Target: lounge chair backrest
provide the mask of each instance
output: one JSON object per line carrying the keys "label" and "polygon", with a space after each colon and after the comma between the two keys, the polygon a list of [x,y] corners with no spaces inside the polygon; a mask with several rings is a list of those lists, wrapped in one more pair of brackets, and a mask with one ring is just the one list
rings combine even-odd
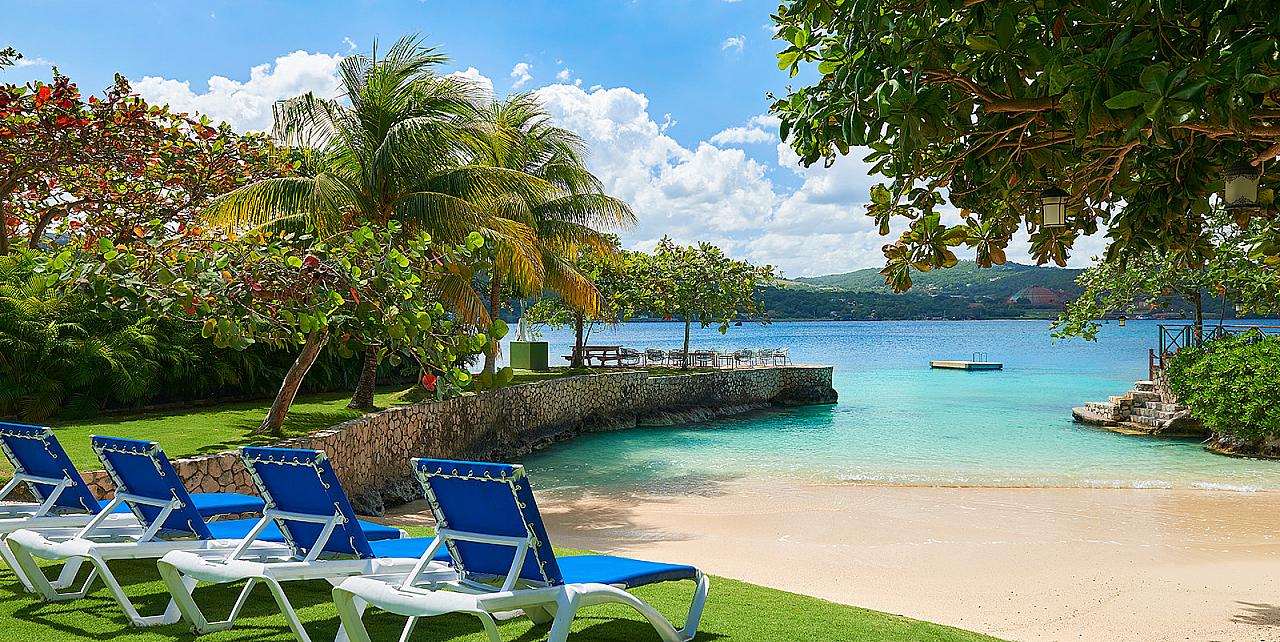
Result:
{"label": "lounge chair backrest", "polygon": [[70,479],[70,485],[66,486],[53,503],[53,507],[95,513],[99,511],[99,505],[50,428],[20,424],[0,422],[0,448],[12,466],[15,472],[31,476],[27,483],[31,493],[42,503],[46,500],[59,482]]}
{"label": "lounge chair backrest", "polygon": [[[560,585],[563,580],[523,466],[519,465],[442,460],[421,458],[414,460],[415,474],[426,495],[439,528],[476,535],[512,538],[529,538],[530,544],[519,574],[521,580],[544,585]],[[476,542],[449,538],[447,542],[454,565],[468,579],[479,581],[494,578],[505,578],[514,562],[517,549],[509,545]]]}
{"label": "lounge chair backrest", "polygon": [[[140,440],[98,436],[92,436],[92,446],[112,480],[117,492],[159,502],[176,502],[175,507],[160,528],[163,532],[191,534],[203,540],[212,538],[204,519],[197,510],[186,488],[158,443]],[[147,528],[154,526],[162,511],[162,507],[127,500],[126,503],[142,525]]]}
{"label": "lounge chair backrest", "polygon": [[[312,516],[323,520],[340,514],[337,524],[323,546],[323,552],[370,558],[375,556],[330,462],[324,452],[319,450],[260,447],[243,447],[241,451],[241,458],[267,504],[265,510]],[[296,556],[303,558],[310,554],[325,528],[322,523],[295,520],[277,516],[275,520]]]}

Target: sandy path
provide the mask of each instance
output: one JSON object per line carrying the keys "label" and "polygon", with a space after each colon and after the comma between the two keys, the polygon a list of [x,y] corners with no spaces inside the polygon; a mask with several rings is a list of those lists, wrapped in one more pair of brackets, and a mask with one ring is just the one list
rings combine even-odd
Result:
{"label": "sandy path", "polygon": [[[560,492],[538,496],[554,541],[559,545],[697,565],[714,574],[979,631],[1014,640],[1280,640],[1280,494],[1165,490],[922,488],[737,481],[718,484],[685,496],[573,496]],[[398,512],[404,513],[425,508],[412,505]]]}

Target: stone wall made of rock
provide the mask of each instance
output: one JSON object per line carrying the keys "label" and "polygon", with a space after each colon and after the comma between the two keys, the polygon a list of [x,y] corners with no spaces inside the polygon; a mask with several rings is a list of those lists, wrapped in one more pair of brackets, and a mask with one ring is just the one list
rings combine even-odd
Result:
{"label": "stone wall made of rock", "polygon": [[[281,442],[278,446],[325,450],[358,512],[378,515],[383,507],[418,499],[418,489],[412,480],[409,459],[418,457],[507,461],[582,432],[698,420],[774,405],[831,404],[838,399],[832,384],[832,368],[815,366],[775,366],[653,377],[640,370],[555,378],[447,400],[382,410],[303,437]],[[256,490],[235,451],[174,460],[175,468],[191,492],[234,492],[256,494]],[[104,471],[85,472],[86,481],[100,499],[111,495],[111,486]]]}

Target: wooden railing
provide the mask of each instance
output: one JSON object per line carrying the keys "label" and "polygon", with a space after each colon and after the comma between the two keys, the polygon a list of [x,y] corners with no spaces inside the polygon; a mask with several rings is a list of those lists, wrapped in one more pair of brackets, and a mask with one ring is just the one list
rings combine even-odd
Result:
{"label": "wooden railing", "polygon": [[1149,377],[1154,379],[1157,371],[1164,369],[1170,359],[1181,349],[1191,347],[1201,347],[1206,344],[1225,337],[1239,335],[1254,331],[1266,336],[1280,336],[1280,326],[1272,325],[1241,325],[1237,324],[1207,325],[1198,328],[1194,325],[1185,324],[1171,325],[1159,324],[1158,329],[1158,348],[1149,349]]}

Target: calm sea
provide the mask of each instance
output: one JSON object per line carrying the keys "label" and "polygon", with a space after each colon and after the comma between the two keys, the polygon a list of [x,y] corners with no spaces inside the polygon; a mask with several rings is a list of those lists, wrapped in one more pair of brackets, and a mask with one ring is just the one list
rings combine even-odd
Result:
{"label": "calm sea", "polygon": [[[1106,325],[1097,343],[1052,340],[1045,321],[902,322],[793,322],[735,327],[723,336],[714,328],[694,331],[694,346],[724,349],[789,346],[795,362],[834,365],[838,405],[772,410],[701,424],[585,435],[525,458],[541,489],[584,487],[614,490],[694,490],[704,481],[779,475],[838,482],[916,485],[1004,486],[1163,487],[1235,490],[1280,489],[1280,462],[1237,459],[1206,453],[1196,441],[1124,436],[1073,423],[1069,408],[1123,393],[1147,374],[1147,351],[1157,336],[1154,322]],[[670,323],[638,323],[596,331],[591,343],[678,348],[683,327]],[[927,362],[934,359],[968,359],[975,351],[1006,364],[1002,372],[931,371]],[[567,331],[543,331],[557,360],[572,341]]]}

